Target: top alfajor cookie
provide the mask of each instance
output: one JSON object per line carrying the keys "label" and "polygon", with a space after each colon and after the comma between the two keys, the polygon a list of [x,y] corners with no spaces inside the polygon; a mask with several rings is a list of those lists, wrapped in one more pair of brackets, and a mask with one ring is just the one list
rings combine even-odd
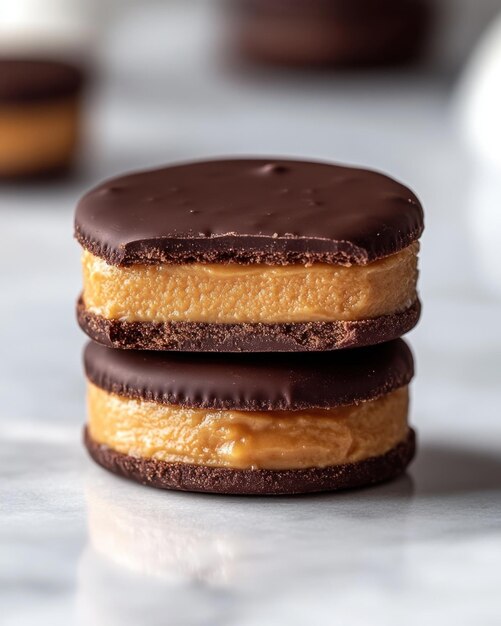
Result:
{"label": "top alfajor cookie", "polygon": [[237,159],[189,163],[123,176],[101,184],[83,197],[76,210],[75,233],[84,250],[83,259],[84,291],[77,307],[80,324],[93,340],[117,348],[196,351],[316,351],[375,344],[401,336],[417,323],[420,308],[416,290],[418,241],[423,229],[423,211],[417,198],[408,188],[388,177],[372,171],[323,163],[260,159]]}

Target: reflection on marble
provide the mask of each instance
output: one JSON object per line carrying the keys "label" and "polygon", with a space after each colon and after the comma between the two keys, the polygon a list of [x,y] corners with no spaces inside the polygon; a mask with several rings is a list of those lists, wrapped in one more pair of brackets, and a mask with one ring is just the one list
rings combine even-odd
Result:
{"label": "reflection on marble", "polygon": [[[150,609],[147,623],[162,624],[165,610],[176,617],[175,624],[230,624],[261,598],[267,603],[268,595],[304,580],[314,584],[318,574],[327,569],[332,584],[340,587],[353,582],[364,573],[366,553],[375,539],[355,510],[372,502],[384,503],[388,516],[397,504],[399,513],[394,518],[393,532],[403,536],[414,483],[409,476],[375,490],[363,492],[363,499],[353,500],[350,514],[339,516],[337,498],[346,499],[346,494],[273,499],[206,496],[197,494],[165,493],[127,483],[98,469],[88,473],[85,489],[89,524],[89,543],[82,556],[79,568],[79,607],[83,624],[138,624],[146,606]],[[349,552],[342,548],[350,534],[354,539]],[[393,536],[383,532],[383,541],[391,541]],[[315,509],[323,511],[321,516],[313,514]]]}
{"label": "reflection on marble", "polygon": [[[157,624],[203,625],[332,624],[339,620],[353,624],[405,624],[442,623],[495,625],[501,617],[498,574],[501,555],[501,454],[497,436],[475,444],[464,435],[445,437],[438,431],[422,440],[420,453],[409,474],[394,482],[377,487],[342,493],[280,498],[229,497],[159,491],[128,482],[105,472],[84,456],[77,428],[61,429],[57,438],[42,437],[40,427],[2,429],[0,456],[0,496],[2,505],[0,574],[7,583],[0,587],[2,626],[56,626],[77,623],[83,626]],[[486,425],[484,416],[477,414],[478,424]]]}
{"label": "reflection on marble", "polygon": [[[78,605],[81,624],[137,624],[143,619],[153,625],[165,623],[166,615],[177,624],[277,624],[279,615],[287,615],[287,622],[302,624],[309,613],[317,624],[329,624],[334,615],[352,615],[355,624],[369,618],[372,610],[384,597],[391,598],[392,614],[403,616],[407,602],[426,597],[433,587],[451,592],[467,584],[460,564],[486,567],[478,580],[467,583],[486,595],[494,591],[493,569],[501,554],[501,542],[496,549],[489,539],[492,532],[500,538],[501,458],[495,454],[447,444],[425,445],[411,475],[375,488],[337,494],[276,498],[221,497],[158,491],[131,484],[91,466],[86,474],[85,493],[90,538],[79,562]],[[455,602],[465,610],[470,602],[457,597]],[[428,607],[415,608],[416,614],[424,618]],[[480,611],[487,617],[493,609],[487,604]]]}
{"label": "reflection on marble", "polygon": [[142,488],[137,494],[135,487],[116,480],[102,471],[102,475],[89,477],[85,488],[89,537],[92,549],[98,554],[119,566],[147,577],[169,580],[185,578],[212,584],[223,584],[231,578],[231,567],[235,560],[235,549],[223,519],[219,529],[206,521],[190,500],[184,502],[184,506],[170,506],[161,493],[142,497]]}

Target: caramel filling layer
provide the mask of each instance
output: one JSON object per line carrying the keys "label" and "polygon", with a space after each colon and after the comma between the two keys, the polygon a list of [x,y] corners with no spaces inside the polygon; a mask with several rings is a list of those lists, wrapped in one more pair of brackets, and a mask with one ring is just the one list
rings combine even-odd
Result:
{"label": "caramel filling layer", "polygon": [[76,97],[52,102],[37,103],[18,105],[0,106],[0,175],[32,174],[65,166],[72,158],[77,143],[79,126],[79,108]]}
{"label": "caramel filling layer", "polygon": [[355,462],[383,454],[405,439],[408,431],[408,388],[404,387],[375,400],[328,410],[254,412],[192,409],[121,397],[107,392],[89,383],[88,394],[89,432],[94,440],[124,454],[137,457],[176,462],[240,469],[293,469],[329,466]]}
{"label": "caramel filling layer", "polygon": [[364,266],[347,267],[325,264],[280,266],[258,265],[246,266],[234,264],[138,265],[127,267],[112,266],[85,250],[83,254],[83,300],[88,310],[107,319],[150,322],[186,321],[223,323],[265,322],[270,323],[357,320],[372,318],[404,310],[416,300],[417,262],[419,244],[415,243],[398,253]]}

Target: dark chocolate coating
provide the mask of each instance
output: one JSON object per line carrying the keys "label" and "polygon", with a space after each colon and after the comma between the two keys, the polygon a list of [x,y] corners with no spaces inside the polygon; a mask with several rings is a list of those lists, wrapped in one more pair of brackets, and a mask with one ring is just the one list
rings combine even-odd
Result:
{"label": "dark chocolate coating", "polygon": [[394,478],[403,473],[414,457],[416,444],[414,431],[409,429],[408,438],[383,455],[354,463],[328,467],[288,470],[270,470],[262,469],[248,470],[212,467],[178,463],[169,463],[157,460],[128,456],[115,451],[92,440],[86,428],[84,435],[85,444],[92,458],[101,466],[118,475],[152,487],[175,490],[210,493],[241,495],[272,495],[301,494],[345,489],[371,485]]}
{"label": "dark chocolate coating", "polygon": [[418,239],[423,229],[423,213],[420,203],[410,189],[377,172],[322,163],[267,159],[234,159],[221,161],[195,162],[126,176],[107,181],[85,195],[76,208],[75,235],[83,246],[111,264],[221,262],[282,264],[320,262],[346,265],[367,263],[399,251]]}
{"label": "dark chocolate coating", "polygon": [[85,372],[89,381],[106,391],[130,398],[137,398],[164,404],[196,408],[253,411],[281,410],[292,411],[316,408],[327,409],[377,398],[409,383],[414,374],[412,354],[406,343],[399,339],[379,346],[341,351],[297,354],[259,353],[235,354],[151,352],[111,349],[92,342],[87,345],[84,355]]}
{"label": "dark chocolate coating", "polygon": [[80,298],[77,307],[77,318],[81,327],[91,339],[106,346],[121,349],[204,352],[318,352],[374,345],[400,337],[412,329],[419,320],[421,308],[419,300],[404,311],[371,319],[355,321],[272,323],[219,323],[215,324],[200,322],[129,322],[121,320],[108,320],[87,310]]}
{"label": "dark chocolate coating", "polygon": [[11,104],[23,104],[73,96],[79,93],[83,85],[84,79],[84,73],[81,68],[58,61],[39,60],[7,59],[0,59],[0,103]]}

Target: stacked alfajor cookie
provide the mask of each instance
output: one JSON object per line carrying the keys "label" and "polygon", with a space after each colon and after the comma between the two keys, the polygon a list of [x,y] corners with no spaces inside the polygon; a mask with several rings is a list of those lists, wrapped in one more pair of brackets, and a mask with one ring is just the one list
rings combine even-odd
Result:
{"label": "stacked alfajor cookie", "polygon": [[418,241],[423,229],[423,213],[417,198],[406,187],[379,173],[321,163],[237,159],[193,163],[125,176],[102,184],[82,198],[76,213],[76,236],[83,248],[83,292],[78,304],[78,323],[93,340],[85,350],[89,418],[84,441],[93,459],[111,471],[153,486],[184,490],[244,494],[300,493],[358,486],[388,479],[402,473],[414,454],[414,434],[408,423],[408,386],[413,375],[413,359],[408,347],[399,337],[416,325],[421,307],[416,293]]}

